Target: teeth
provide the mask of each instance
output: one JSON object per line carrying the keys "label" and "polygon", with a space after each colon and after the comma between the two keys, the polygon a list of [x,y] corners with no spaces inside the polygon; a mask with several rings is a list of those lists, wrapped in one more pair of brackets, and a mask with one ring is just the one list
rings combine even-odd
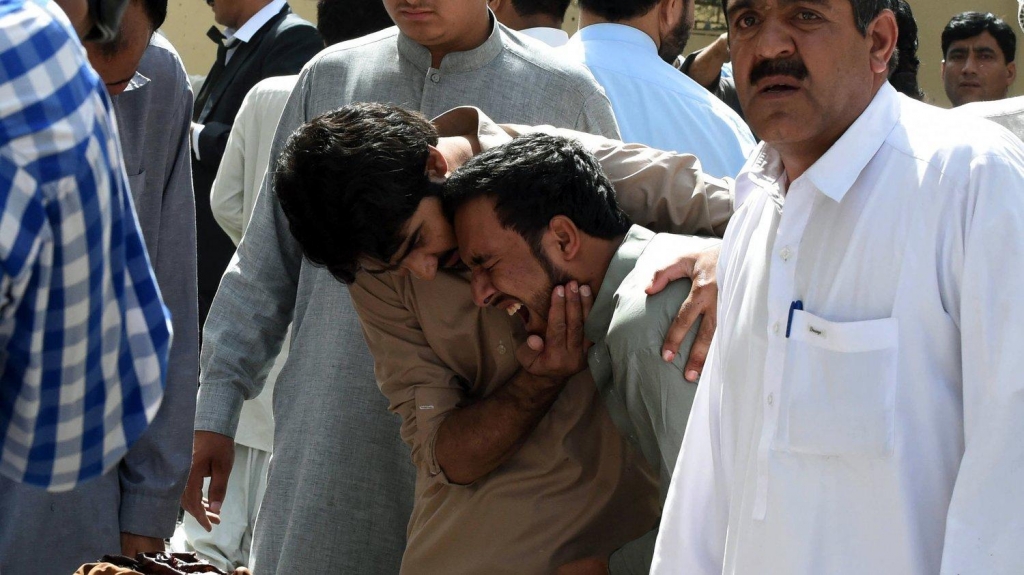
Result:
{"label": "teeth", "polygon": [[513,316],[519,311],[523,304],[521,303],[516,303],[506,308],[506,310],[509,316]]}

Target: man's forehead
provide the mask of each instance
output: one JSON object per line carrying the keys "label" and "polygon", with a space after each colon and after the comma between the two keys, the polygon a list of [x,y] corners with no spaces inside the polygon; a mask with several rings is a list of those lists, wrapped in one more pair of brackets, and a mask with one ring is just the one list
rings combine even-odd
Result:
{"label": "man's forehead", "polygon": [[743,8],[764,8],[770,5],[781,7],[786,7],[797,4],[809,4],[824,7],[829,7],[838,2],[843,2],[848,3],[854,0],[726,0],[725,9],[726,13],[733,10]]}
{"label": "man's forehead", "polygon": [[963,50],[972,49],[975,51],[981,51],[996,50],[998,47],[998,43],[992,34],[986,30],[974,36],[953,41],[950,44],[949,52],[955,49]]}

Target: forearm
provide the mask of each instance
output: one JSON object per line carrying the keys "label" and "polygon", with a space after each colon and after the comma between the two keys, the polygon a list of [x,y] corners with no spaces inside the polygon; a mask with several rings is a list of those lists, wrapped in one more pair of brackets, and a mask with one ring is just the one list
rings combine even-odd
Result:
{"label": "forearm", "polygon": [[494,470],[516,453],[557,399],[566,381],[539,377],[520,370],[511,380],[489,396],[468,406],[451,412],[438,429],[434,449],[435,458],[449,480],[457,484],[470,484]]}
{"label": "forearm", "polygon": [[689,64],[683,71],[692,79],[709,90],[714,92],[719,81],[724,64],[731,60],[727,42],[724,35],[703,50],[697,52]]}

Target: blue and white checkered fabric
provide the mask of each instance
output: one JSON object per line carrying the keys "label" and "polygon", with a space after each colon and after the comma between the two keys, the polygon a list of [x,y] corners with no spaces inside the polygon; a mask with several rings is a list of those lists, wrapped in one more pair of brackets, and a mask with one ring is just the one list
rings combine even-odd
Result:
{"label": "blue and white checkered fabric", "polygon": [[111,107],[103,84],[89,66],[84,51],[62,11],[50,1],[0,0],[0,379],[0,473],[12,479],[58,491],[68,489],[113,467],[145,430],[161,404],[171,334],[169,314],[163,304],[149,262],[126,181]]}

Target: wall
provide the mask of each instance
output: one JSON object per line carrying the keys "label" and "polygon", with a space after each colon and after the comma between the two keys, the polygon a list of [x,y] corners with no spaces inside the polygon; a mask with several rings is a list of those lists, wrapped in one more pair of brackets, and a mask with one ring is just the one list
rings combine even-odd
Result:
{"label": "wall", "polygon": [[[943,89],[940,74],[941,53],[940,40],[941,31],[952,15],[965,10],[991,11],[1011,24],[1018,35],[1018,42],[1024,46],[1024,35],[1016,24],[1017,0],[910,0],[919,26],[920,45],[919,54],[922,64],[918,80],[926,93],[927,101],[945,107],[950,105]],[[212,65],[216,46],[204,35],[213,22],[212,12],[203,0],[170,0],[168,17],[163,30],[181,54],[189,74],[197,75],[206,73]],[[293,10],[308,20],[315,22],[315,0],[289,0]],[[697,49],[710,43],[718,35],[699,32],[694,33],[688,48]],[[573,6],[567,16],[565,27],[570,32],[576,30],[578,10]],[[1011,88],[1011,95],[1024,95],[1024,78],[1020,78]],[[1019,48],[1018,52],[1024,66],[1024,48]]]}

